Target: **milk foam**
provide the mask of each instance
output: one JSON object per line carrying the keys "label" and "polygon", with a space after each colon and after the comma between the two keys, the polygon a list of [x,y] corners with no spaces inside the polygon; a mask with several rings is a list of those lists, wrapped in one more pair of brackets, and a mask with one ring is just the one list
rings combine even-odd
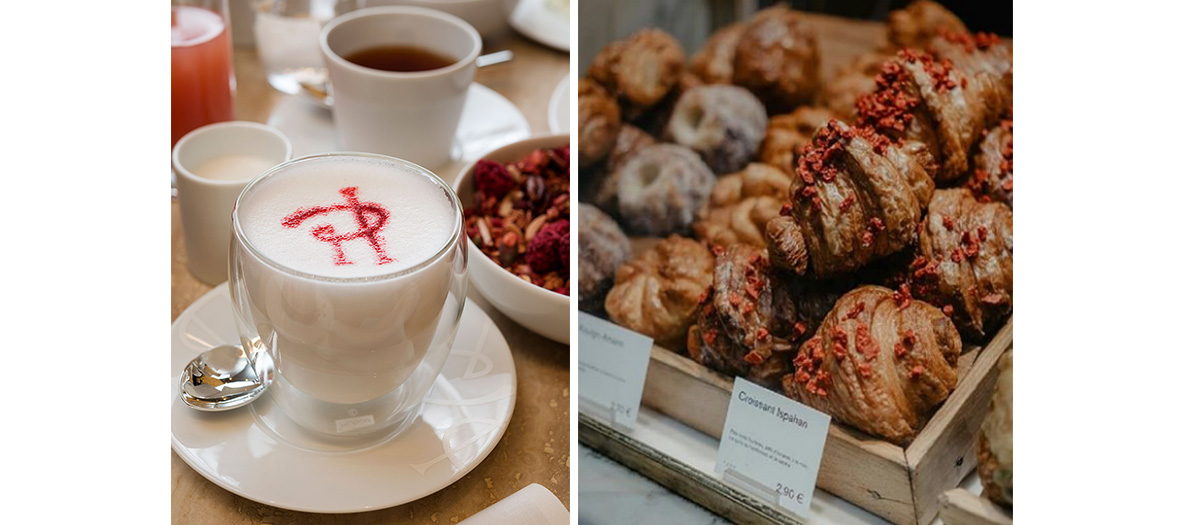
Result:
{"label": "milk foam", "polygon": [[[246,239],[264,256],[286,267],[318,276],[345,278],[384,275],[410,268],[438,253],[446,244],[456,227],[456,214],[441,183],[415,168],[379,159],[326,157],[298,162],[257,183],[240,203],[237,215]],[[383,226],[371,237],[363,235],[339,242],[339,255],[332,242],[316,237],[315,231],[329,225],[336,238],[362,230],[353,209],[326,210],[307,217],[296,225],[284,225],[284,220],[299,212],[349,204],[348,188],[355,188],[355,202],[364,205],[374,204],[389,212]],[[366,216],[372,225],[380,220],[371,207]],[[321,233],[320,237],[334,236]]]}

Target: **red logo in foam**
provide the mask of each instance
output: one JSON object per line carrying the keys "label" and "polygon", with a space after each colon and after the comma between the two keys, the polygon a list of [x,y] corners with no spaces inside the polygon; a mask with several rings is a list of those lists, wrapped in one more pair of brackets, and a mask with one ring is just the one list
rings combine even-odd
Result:
{"label": "red logo in foam", "polygon": [[384,244],[385,240],[378,232],[385,226],[390,214],[386,208],[376,202],[360,202],[357,196],[357,187],[346,187],[338,191],[347,199],[344,203],[306,208],[301,208],[283,219],[281,224],[288,228],[296,228],[306,220],[317,216],[339,211],[350,211],[358,224],[358,229],[352,232],[337,234],[334,227],[329,224],[315,226],[311,231],[312,236],[318,240],[332,245],[334,252],[334,261],[336,265],[348,265],[353,263],[344,254],[342,243],[364,237],[377,256],[377,265],[386,264],[394,261],[386,253]]}

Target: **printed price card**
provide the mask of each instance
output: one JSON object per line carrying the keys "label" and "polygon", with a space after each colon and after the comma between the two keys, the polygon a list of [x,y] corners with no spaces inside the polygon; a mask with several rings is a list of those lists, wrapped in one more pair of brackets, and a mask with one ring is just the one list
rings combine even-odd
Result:
{"label": "printed price card", "polygon": [[800,516],[807,516],[815,486],[830,421],[830,416],[738,377],[735,381],[718,453],[716,470],[727,481]]}
{"label": "printed price card", "polygon": [[635,427],[652,347],[652,339],[579,311],[579,350],[578,354],[579,410],[599,417],[615,425],[630,429]]}

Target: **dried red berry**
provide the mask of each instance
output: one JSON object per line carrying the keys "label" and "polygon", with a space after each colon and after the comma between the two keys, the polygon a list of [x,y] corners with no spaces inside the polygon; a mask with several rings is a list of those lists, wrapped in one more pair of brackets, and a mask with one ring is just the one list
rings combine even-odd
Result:
{"label": "dried red berry", "polygon": [[[538,273],[544,273],[556,270],[564,270],[568,273],[568,258],[570,227],[568,220],[563,219],[548,223],[537,234],[528,245],[526,260],[531,270]],[[567,253],[563,258],[562,253]]]}
{"label": "dried red berry", "polygon": [[748,363],[752,365],[758,365],[762,364],[765,360],[763,356],[752,350],[744,356],[744,360]]}
{"label": "dried red berry", "polygon": [[512,177],[504,166],[494,161],[482,159],[477,162],[474,171],[474,182],[476,190],[486,195],[499,199],[511,191],[516,185]]}

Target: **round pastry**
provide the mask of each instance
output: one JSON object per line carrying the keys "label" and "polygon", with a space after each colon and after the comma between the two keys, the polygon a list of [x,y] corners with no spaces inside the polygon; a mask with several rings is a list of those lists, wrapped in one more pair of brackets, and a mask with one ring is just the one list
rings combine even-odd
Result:
{"label": "round pastry", "polygon": [[778,115],[770,118],[760,154],[761,161],[787,173],[795,173],[795,160],[801,153],[802,148],[810,142],[816,130],[834,118],[832,112],[824,108],[803,106],[788,114]]}
{"label": "round pastry", "polygon": [[713,188],[709,200],[699,213],[699,218],[693,226],[698,238],[715,245],[726,246],[739,243],[761,248],[766,247],[765,231],[767,223],[780,214],[783,203],[789,200],[792,182],[791,178],[780,170],[766,164],[752,163],[740,172],[720,177]]}
{"label": "round pastry", "polygon": [[601,309],[605,295],[610,290],[617,267],[630,258],[630,242],[614,220],[591,205],[578,203],[578,267],[579,311],[597,312]]}
{"label": "round pastry", "polygon": [[1010,508],[1013,504],[1013,387],[1012,350],[1008,350],[1000,359],[996,389],[982,425],[978,447],[978,474],[984,488],[983,494],[994,503]]}
{"label": "round pastry", "polygon": [[696,212],[706,201],[715,182],[715,176],[696,153],[682,146],[671,144],[658,144],[642,148],[623,165],[618,174],[618,193],[619,213],[624,225],[628,230],[639,234],[663,237],[675,233],[687,234]]}
{"label": "round pastry", "polygon": [[673,141],[697,152],[715,173],[730,173],[741,169],[754,158],[766,133],[767,117],[765,108],[754,95],[742,87],[726,85],[706,85],[692,88],[682,94],[676,104],[666,130],[668,137]]}
{"label": "round pastry", "polygon": [[613,149],[606,163],[600,180],[588,193],[589,201],[608,214],[617,215],[618,211],[618,178],[622,165],[641,149],[657,143],[653,137],[642,130],[629,124],[623,124],[620,129]]}
{"label": "round pastry", "polygon": [[733,82],[749,89],[761,99],[771,114],[788,112],[797,106],[811,102],[819,88],[819,56],[816,46],[816,38],[812,29],[798,19],[797,15],[785,6],[777,6],[760,11],[753,19],[737,43],[733,66]]}
{"label": "round pastry", "polygon": [[612,321],[631,330],[652,337],[657,344],[672,349],[682,349],[688,328],[694,320],[701,305],[700,300],[707,292],[713,280],[714,257],[707,247],[697,241],[674,235],[661,241],[652,248],[620,266],[615,275],[614,285],[606,297],[605,308]]}
{"label": "round pastry", "polygon": [[898,48],[924,49],[941,31],[956,33],[966,32],[967,28],[958,17],[937,2],[926,0],[917,0],[903,9],[894,11],[889,14],[887,25],[887,36],[889,43]]}
{"label": "round pastry", "polygon": [[876,86],[875,77],[880,72],[882,64],[893,56],[880,52],[871,52],[857,56],[851,63],[840,67],[830,81],[826,82],[823,86],[820,97],[823,104],[833,112],[835,118],[849,122],[855,121],[857,116],[856,101],[862,96],[873,92]]}
{"label": "round pastry", "polygon": [[684,67],[685,57],[680,44],[669,34],[659,29],[644,29],[624,40],[613,42],[602,49],[592,62],[588,74],[608,89],[627,101],[641,107],[653,106],[665,97],[678,82]]}
{"label": "round pastry", "polygon": [[716,31],[690,61],[690,71],[706,84],[728,84],[732,83],[734,55],[738,41],[746,28],[746,24],[738,22],[728,25]]}
{"label": "round pastry", "polygon": [[614,98],[599,84],[589,78],[581,78],[578,84],[578,127],[579,133],[578,146],[579,162],[585,166],[598,162],[609,154],[619,132],[620,122],[620,109]]}

